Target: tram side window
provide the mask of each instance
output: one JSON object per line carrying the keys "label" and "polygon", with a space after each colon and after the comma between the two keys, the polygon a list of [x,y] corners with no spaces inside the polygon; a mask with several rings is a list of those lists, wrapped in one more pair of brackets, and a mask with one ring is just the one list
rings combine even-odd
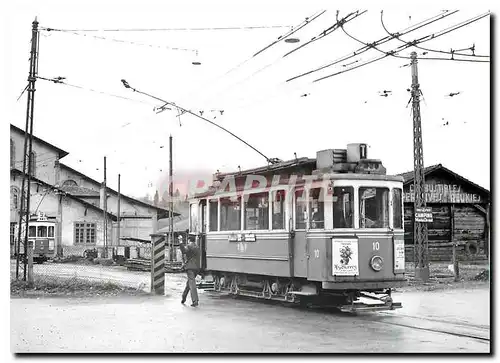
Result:
{"label": "tram side window", "polygon": [[38,226],[37,237],[47,237],[47,226]]}
{"label": "tram side window", "polygon": [[295,191],[295,229],[306,229],[307,209],[307,203],[306,194],[305,190],[301,189]]}
{"label": "tram side window", "polygon": [[389,193],[387,188],[367,188],[363,187],[359,189],[359,198],[360,224],[360,228],[385,228],[389,227],[388,198]]}
{"label": "tram side window", "polygon": [[209,200],[209,231],[218,231],[218,200],[216,199],[213,199]]}
{"label": "tram side window", "polygon": [[265,193],[257,193],[246,196],[248,198],[245,203],[244,216],[244,222],[245,220],[244,229],[247,230],[265,230],[269,229],[269,195],[266,191]]}
{"label": "tram side window", "polygon": [[190,204],[190,232],[197,233],[198,231],[198,205],[194,204]]}
{"label": "tram side window", "polygon": [[315,188],[310,190],[309,194],[310,206],[310,229],[324,229],[324,199],[322,193],[322,188]]}
{"label": "tram side window", "polygon": [[36,237],[36,226],[29,226],[29,237]]}
{"label": "tram side window", "polygon": [[393,228],[395,228],[399,229],[403,228],[403,223],[402,202],[402,190],[398,188],[392,190],[393,194],[393,198],[392,202],[393,204]]}
{"label": "tram side window", "polygon": [[233,198],[220,198],[221,211],[220,212],[221,223],[220,228],[221,231],[226,231],[241,230],[241,197],[235,197]]}
{"label": "tram side window", "polygon": [[333,192],[333,228],[353,228],[353,200],[354,194],[353,187],[334,187]]}
{"label": "tram side window", "polygon": [[48,229],[48,237],[54,237],[54,226],[49,226]]}
{"label": "tram side window", "polygon": [[273,192],[272,211],[271,210],[272,216],[272,229],[285,229],[285,204],[286,192],[283,190],[280,190]]}

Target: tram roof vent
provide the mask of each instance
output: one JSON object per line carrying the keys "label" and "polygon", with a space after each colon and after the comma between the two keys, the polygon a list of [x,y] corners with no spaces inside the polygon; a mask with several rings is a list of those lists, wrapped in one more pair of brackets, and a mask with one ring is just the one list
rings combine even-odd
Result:
{"label": "tram roof vent", "polygon": [[363,143],[353,143],[347,145],[347,162],[352,163],[356,163],[360,162],[360,161],[368,158],[367,153],[368,145]]}
{"label": "tram roof vent", "polygon": [[319,169],[332,168],[335,164],[344,163],[347,161],[347,149],[328,149],[322,150],[317,152],[316,159],[316,168]]}

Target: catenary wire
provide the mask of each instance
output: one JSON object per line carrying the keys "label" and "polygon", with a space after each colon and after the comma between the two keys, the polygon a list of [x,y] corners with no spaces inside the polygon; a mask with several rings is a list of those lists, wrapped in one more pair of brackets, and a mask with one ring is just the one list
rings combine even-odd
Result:
{"label": "catenary wire", "polygon": [[[430,34],[420,38],[410,43],[406,43],[403,45],[393,50],[387,52],[383,52],[384,55],[373,59],[369,61],[348,69],[341,71],[319,78],[312,82],[317,82],[343,73],[351,71],[387,57],[417,44],[435,39],[440,36],[444,35],[450,32],[458,29],[462,27],[470,24],[481,19],[489,14],[489,12],[484,14],[480,15],[453,26],[445,29],[437,33]],[[456,59],[440,58],[419,58],[419,60],[444,60],[453,61],[472,62],[489,63],[489,61],[471,60]]]}
{"label": "catenary wire", "polygon": [[[417,48],[426,51],[440,53],[446,54],[450,54],[462,56],[476,57],[483,58],[489,58],[490,56],[485,55],[467,54],[456,52],[451,52],[433,49],[423,47],[416,45],[414,46]],[[400,38],[398,33],[391,33],[387,28],[384,22],[383,17],[383,9],[381,12],[381,24],[383,28],[387,34],[393,36],[398,40],[404,43],[408,43],[407,42]],[[472,47],[466,49],[468,49],[473,50],[474,46]]]}
{"label": "catenary wire", "polygon": [[[287,80],[287,82],[294,80],[307,75],[311,74],[352,58],[369,50],[370,47],[364,46],[332,62],[325,65],[312,70],[293,77]],[[425,20],[412,26],[408,27],[401,31],[401,35],[407,34],[432,23],[436,21],[440,20],[457,12],[457,11],[446,13],[442,13]],[[380,45],[385,43],[395,38],[390,36],[386,36],[372,43],[372,45]]]}
{"label": "catenary wire", "polygon": [[196,53],[198,51],[195,49],[176,47],[157,45],[149,44],[135,41],[131,41],[113,38],[104,37],[100,36],[84,34],[80,32],[69,31],[65,31],[64,34],[68,34],[86,37],[95,39],[100,40],[110,41],[118,43],[127,44],[146,47],[164,49],[178,51],[183,51]]}
{"label": "catenary wire", "polygon": [[[297,51],[318,40],[332,33],[336,30],[337,30],[340,24],[338,18],[338,10],[337,12],[337,21],[335,24],[328,28],[324,30],[318,35],[312,38],[312,39],[305,43],[286,53],[286,54],[282,56],[285,57]],[[353,20],[357,17],[367,12],[366,10],[360,13],[359,10],[358,11],[350,13],[342,19],[340,21],[344,23]],[[353,15],[355,16],[351,19],[348,19],[348,18]]]}
{"label": "catenary wire", "polygon": [[[360,40],[352,35],[346,31],[343,25],[341,25],[341,27],[344,33],[352,39],[366,46],[366,47],[370,47],[370,46],[377,51],[390,56],[405,59],[411,59],[411,57],[404,56],[398,55],[393,52],[388,52],[381,50],[375,46]],[[426,57],[424,58],[420,58],[418,59],[429,60],[453,60],[471,62],[481,62],[486,63],[490,61],[471,60],[463,59],[438,58],[432,57]],[[408,47],[412,46],[416,46],[411,43],[406,42],[402,42],[407,45],[408,45]],[[435,38],[434,36],[433,39]]]}
{"label": "catenary wire", "polygon": [[144,32],[167,31],[210,31],[233,30],[256,30],[267,29],[288,28],[292,27],[288,25],[272,25],[270,26],[254,26],[232,27],[210,27],[188,28],[127,28],[105,29],[61,29],[45,27],[40,27],[41,30],[49,31],[72,32]]}
{"label": "catenary wire", "polygon": [[113,97],[122,99],[136,102],[149,105],[154,105],[152,103],[134,99],[105,92],[93,89],[75,85],[67,83],[59,79],[52,79],[46,78],[39,76],[36,78],[40,79],[58,84],[62,84],[71,87],[80,89],[97,93]]}

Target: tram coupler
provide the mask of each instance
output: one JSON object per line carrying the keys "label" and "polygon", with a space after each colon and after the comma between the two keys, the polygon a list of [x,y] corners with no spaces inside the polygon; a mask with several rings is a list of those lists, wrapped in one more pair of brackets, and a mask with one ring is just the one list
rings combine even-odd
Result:
{"label": "tram coupler", "polygon": [[364,292],[359,292],[358,296],[362,298],[379,301],[381,303],[365,303],[361,301],[356,301],[352,300],[353,303],[340,306],[340,310],[343,312],[355,313],[358,312],[369,312],[380,311],[395,310],[403,307],[400,302],[393,302],[390,289],[387,293],[381,296],[377,296],[376,294]]}

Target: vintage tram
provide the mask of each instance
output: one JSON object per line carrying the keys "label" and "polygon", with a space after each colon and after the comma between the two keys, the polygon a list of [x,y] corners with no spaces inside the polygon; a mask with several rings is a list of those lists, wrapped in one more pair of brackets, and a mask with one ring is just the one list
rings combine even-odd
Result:
{"label": "vintage tram", "polygon": [[318,151],[316,159],[300,158],[250,170],[214,175],[213,183],[206,191],[197,193],[190,202],[190,233],[195,235],[201,249],[202,273],[213,276],[215,291],[277,300],[335,306],[344,311],[392,310],[402,306],[391,299],[391,289],[405,285],[405,268],[402,191],[404,182],[400,176],[387,176],[381,161],[367,158],[367,144],[349,144],[346,149],[333,149]]}
{"label": "vintage tram", "polygon": [[[42,263],[51,258],[55,257],[56,253],[55,244],[55,220],[51,220],[42,214],[30,216],[28,235],[28,240],[32,242],[33,250],[33,261],[36,263]],[[17,233],[18,225],[16,225],[14,234],[15,238],[14,241],[17,246]],[[19,252],[24,256],[24,251]]]}

